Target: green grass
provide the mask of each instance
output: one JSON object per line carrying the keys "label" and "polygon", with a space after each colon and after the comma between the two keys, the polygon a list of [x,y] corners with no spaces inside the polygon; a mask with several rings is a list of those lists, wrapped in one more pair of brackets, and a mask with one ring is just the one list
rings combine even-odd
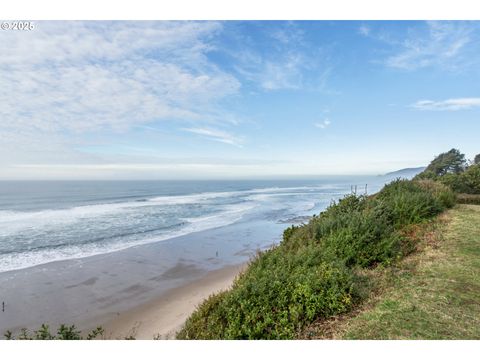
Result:
{"label": "green grass", "polygon": [[194,312],[177,335],[178,339],[295,339],[303,329],[318,319],[325,319],[349,312],[367,297],[370,289],[369,278],[362,273],[374,268],[389,267],[413,251],[415,247],[407,233],[416,224],[423,224],[454,204],[455,196],[447,186],[430,181],[417,181],[397,180],[385,186],[379,193],[372,197],[348,195],[338,203],[332,204],[325,212],[315,217],[306,225],[288,228],[280,245],[268,251],[261,253],[252,261],[247,270],[236,279],[231,290],[211,296]]}
{"label": "green grass", "polygon": [[379,293],[372,297],[363,308],[352,316],[342,318],[330,324],[319,324],[313,337],[322,337],[322,331],[329,330],[328,335],[323,337],[351,339],[480,339],[480,206],[470,205],[460,205],[446,213],[447,223],[438,227],[430,236],[423,240],[422,249],[395,268],[381,274],[376,274],[377,281],[383,285]]}

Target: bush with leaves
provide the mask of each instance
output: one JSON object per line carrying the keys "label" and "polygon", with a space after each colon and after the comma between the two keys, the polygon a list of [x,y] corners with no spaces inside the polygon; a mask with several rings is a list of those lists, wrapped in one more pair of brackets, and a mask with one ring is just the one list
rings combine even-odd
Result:
{"label": "bush with leaves", "polygon": [[473,194],[480,194],[480,165],[470,165],[466,171],[460,174],[448,174],[438,179],[446,185],[447,185],[453,190],[458,193]]}
{"label": "bush with leaves", "polygon": [[236,279],[231,290],[211,296],[189,318],[177,337],[181,339],[283,339],[294,338],[296,333],[313,320],[345,312],[360,299],[360,290],[356,269],[381,264],[387,265],[411,251],[411,245],[403,235],[403,231],[406,226],[426,221],[454,204],[455,196],[447,186],[431,181],[396,180],[383,188],[379,193],[372,197],[350,195],[328,207],[326,211],[315,217],[306,225],[289,227],[285,230],[282,243],[274,248],[258,255],[250,264],[246,271]]}
{"label": "bush with leaves", "polygon": [[248,270],[239,277],[230,291],[211,296],[189,319],[177,337],[183,339],[286,339],[293,338],[298,330],[319,316],[329,316],[347,311],[353,303],[354,289],[352,273],[343,265],[325,261],[318,246],[303,247],[296,252],[286,252],[279,248],[260,254],[251,264]]}
{"label": "bush with leaves", "polygon": [[[42,324],[40,328],[36,330],[31,333],[25,328],[21,329],[20,333],[17,335],[15,337],[11,331],[7,331],[4,335],[5,339],[10,340],[82,340],[84,339],[80,332],[76,329],[75,325],[67,326],[64,324],[60,325],[57,330],[56,334],[52,334],[48,325]],[[85,339],[88,340],[92,340],[96,339],[100,337],[104,334],[104,330],[102,327],[98,327],[89,333],[88,333]]]}

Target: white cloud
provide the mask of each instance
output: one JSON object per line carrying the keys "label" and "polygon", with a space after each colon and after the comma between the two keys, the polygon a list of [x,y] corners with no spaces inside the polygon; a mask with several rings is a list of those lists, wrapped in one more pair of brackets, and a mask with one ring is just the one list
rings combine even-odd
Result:
{"label": "white cloud", "polygon": [[451,111],[464,110],[473,108],[480,107],[480,98],[457,98],[453,99],[448,99],[443,101],[421,100],[412,105],[415,108],[421,110]]}
{"label": "white cloud", "polygon": [[218,22],[78,22],[36,22],[36,29],[30,32],[2,31],[0,37],[0,164],[17,164],[33,162],[62,163],[66,161],[85,162],[102,162],[103,158],[77,150],[92,132],[119,133],[160,121],[186,121],[200,124],[221,123],[235,123],[236,118],[222,110],[221,101],[239,92],[240,83],[234,76],[223,71],[208,60],[206,53],[210,50],[209,39],[223,29]]}
{"label": "white cloud", "polygon": [[304,30],[300,27],[299,27],[297,23],[289,21],[281,24],[283,25],[275,28],[269,32],[269,36],[276,41],[281,43],[283,47],[283,45],[292,45],[297,46],[300,44],[305,44],[304,36],[305,34]]}
{"label": "white cloud", "polygon": [[300,54],[289,53],[283,54],[279,57],[274,59],[269,57],[265,57],[250,51],[243,51],[237,58],[238,62],[235,66],[236,71],[242,75],[246,80],[254,83],[264,90],[279,90],[286,89],[293,90],[301,88],[304,82],[303,71],[307,64],[307,60]]}
{"label": "white cloud", "polygon": [[267,90],[292,89],[297,89],[301,87],[302,83],[302,60],[300,56],[296,55],[290,55],[281,62],[266,61],[262,72],[259,77],[259,81],[262,87]]}
{"label": "white cloud", "polygon": [[[304,30],[295,23],[291,22],[282,22],[276,25],[272,23],[260,28],[258,38],[264,40],[243,38],[230,50],[223,49],[232,57],[233,68],[247,83],[251,83],[262,90],[271,91],[285,90],[316,89],[325,90],[327,78],[330,72],[330,68],[327,64],[328,57],[325,49],[308,41]],[[258,44],[258,46],[244,46],[247,44]]]}
{"label": "white cloud", "polygon": [[327,128],[331,123],[332,122],[328,119],[326,119],[321,122],[314,123],[314,126],[318,128],[323,129]]}
{"label": "white cloud", "polygon": [[437,21],[427,22],[427,26],[426,30],[412,29],[408,34],[407,38],[403,40],[400,44],[396,43],[392,44],[396,50],[399,46],[401,51],[389,57],[385,61],[387,66],[403,69],[410,70],[432,66],[439,66],[450,69],[460,69],[473,61],[478,61],[478,44],[474,41],[476,35],[473,33],[478,29],[478,25],[474,23]]}
{"label": "white cloud", "polygon": [[0,84],[0,115],[2,119],[0,131],[30,129],[48,132],[71,131],[78,132],[105,129],[124,130],[136,125],[167,119],[213,119],[217,111],[216,104],[224,98],[237,92],[241,85],[235,77],[223,72],[207,61],[205,53],[209,48],[202,38],[210,36],[220,29],[219,23],[203,22],[199,23],[183,22],[100,22],[38,22],[35,31],[29,32],[0,32]]}
{"label": "white cloud", "polygon": [[361,35],[365,36],[369,36],[371,29],[367,26],[368,25],[362,24],[359,28],[358,30]]}
{"label": "white cloud", "polygon": [[130,22],[117,21],[113,22],[49,21],[36,22],[36,30],[29,32],[2,32],[0,47],[2,53],[1,64],[16,65],[51,63],[56,64],[78,62],[89,63],[96,60],[113,61],[136,55],[143,56],[144,52],[148,50],[171,54],[176,59],[183,58],[183,62],[191,60],[190,56],[195,55],[193,63],[204,61],[203,52],[209,48],[201,39],[221,30],[221,24],[214,22],[169,22],[165,21],[153,22],[144,21]]}
{"label": "white cloud", "polygon": [[242,138],[233,135],[225,131],[220,130],[216,129],[206,128],[183,128],[182,130],[192,133],[204,136],[209,139],[212,140],[232,145],[236,146],[241,147],[243,140]]}

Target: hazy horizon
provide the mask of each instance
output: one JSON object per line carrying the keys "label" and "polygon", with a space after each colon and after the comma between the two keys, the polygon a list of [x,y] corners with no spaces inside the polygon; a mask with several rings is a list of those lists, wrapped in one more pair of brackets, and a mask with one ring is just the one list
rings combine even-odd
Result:
{"label": "hazy horizon", "polygon": [[176,177],[174,172],[171,177],[155,177],[155,174],[150,177],[120,177],[112,178],[99,176],[98,178],[86,177],[83,178],[79,177],[72,178],[66,177],[62,178],[58,177],[49,178],[45,177],[31,178],[0,178],[0,182],[31,181],[63,181],[67,182],[98,181],[110,182],[121,181],[125,182],[132,181],[169,181],[167,182],[178,181],[184,182],[193,181],[241,181],[279,181],[314,180],[337,179],[354,178],[356,179],[366,177],[364,178],[381,177],[399,171],[409,169],[424,168],[425,166],[411,167],[397,169],[382,173],[366,173],[322,174],[286,175],[281,174],[268,176],[261,176],[255,175],[242,177],[238,176],[208,177],[208,175],[204,177],[191,175],[187,178]]}
{"label": "hazy horizon", "polygon": [[478,147],[480,96],[477,89],[480,78],[480,23],[475,21],[213,21],[36,21],[33,31],[0,31],[0,79],[2,86],[0,93],[0,180],[93,180],[266,179],[356,175],[377,175],[405,168],[425,166],[439,153],[458,147],[470,159],[480,151]]}

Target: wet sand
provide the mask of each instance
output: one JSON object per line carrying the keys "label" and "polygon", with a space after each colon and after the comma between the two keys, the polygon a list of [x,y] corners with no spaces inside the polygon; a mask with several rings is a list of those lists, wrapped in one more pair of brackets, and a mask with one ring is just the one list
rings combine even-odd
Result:
{"label": "wet sand", "polygon": [[[230,288],[235,278],[247,265],[244,264],[240,265],[230,266],[217,270],[211,271],[200,279],[196,281],[171,290],[155,299],[143,305],[118,314],[115,319],[104,324],[105,336],[108,339],[122,339],[126,337],[132,336],[137,339],[174,339],[176,334],[181,328],[187,318],[196,308],[200,304],[211,295]],[[181,273],[181,268],[177,270]]]}
{"label": "wet sand", "polygon": [[0,312],[0,337],[7,329],[18,335],[21,328],[36,330],[44,323],[55,329],[61,324],[74,325],[79,329],[85,330],[108,325],[106,337],[123,337],[137,327],[136,337],[150,338],[159,333],[165,338],[184,321],[202,299],[230,284],[237,273],[239,264],[244,264],[259,250],[265,249],[278,242],[285,225],[262,219],[249,219],[228,226],[191,234],[165,241],[140,246],[116,252],[79,259],[61,261],[15,271],[0,273],[0,302],[5,301],[5,312]]}

